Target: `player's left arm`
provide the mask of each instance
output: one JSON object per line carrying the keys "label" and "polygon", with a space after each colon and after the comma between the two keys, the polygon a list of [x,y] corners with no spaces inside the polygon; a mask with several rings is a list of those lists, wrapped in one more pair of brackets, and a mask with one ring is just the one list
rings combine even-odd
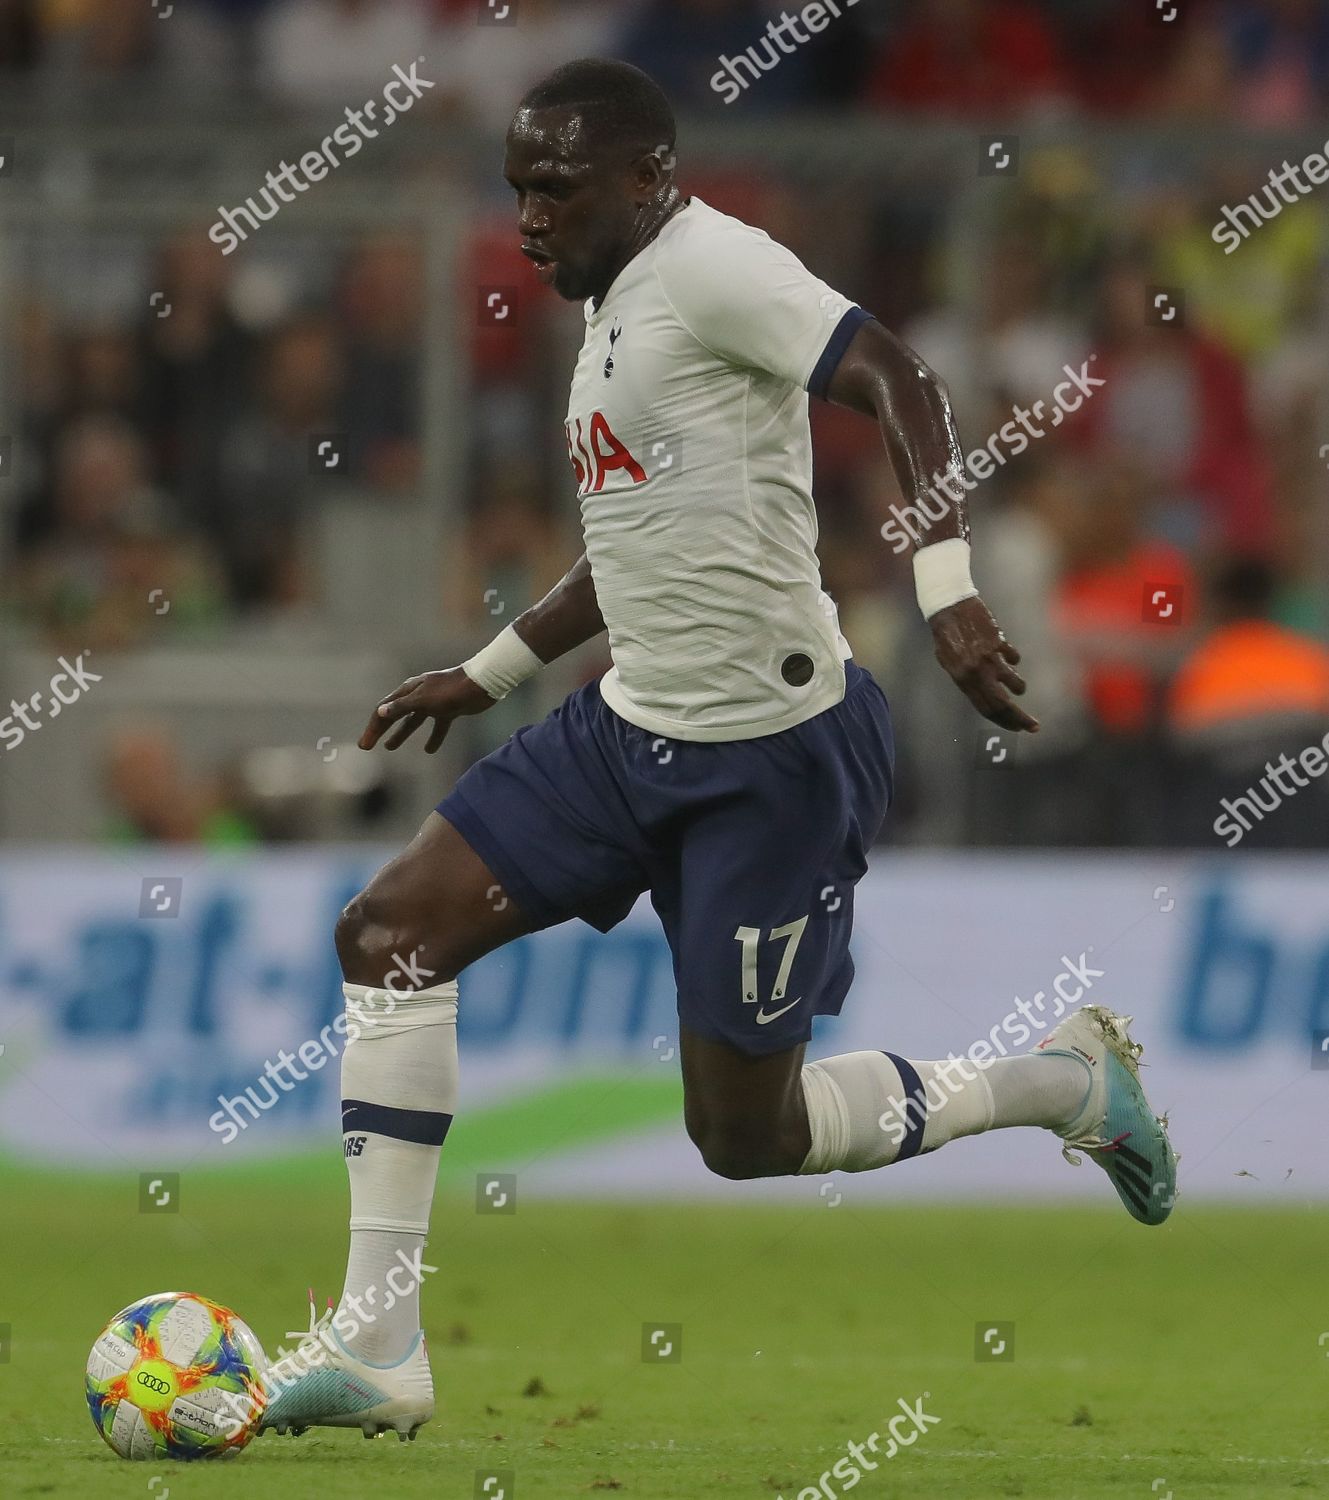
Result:
{"label": "player's left arm", "polygon": [[1026,683],[1016,670],[1020,653],[1005,637],[971,582],[968,563],[969,527],[962,485],[963,459],[947,392],[942,382],[912,350],[875,319],[862,322],[838,362],[824,391],[827,400],[877,419],[899,487],[908,502],[924,495],[943,478],[951,480],[944,491],[949,502],[936,520],[925,520],[913,554],[920,604],[931,626],[937,659],[981,714],[1006,729],[1036,732],[1040,724],[1012,699],[1026,691]]}

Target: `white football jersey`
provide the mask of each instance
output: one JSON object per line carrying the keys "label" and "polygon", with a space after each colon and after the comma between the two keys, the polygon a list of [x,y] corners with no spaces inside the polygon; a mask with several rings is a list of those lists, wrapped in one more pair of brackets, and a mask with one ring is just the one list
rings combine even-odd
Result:
{"label": "white football jersey", "polygon": [[604,700],[621,717],[656,734],[688,740],[736,740],[776,733],[841,701],[849,646],[839,632],[835,607],[820,585],[807,392],[821,393],[866,313],[810,273],[793,254],[764,233],[693,198],[620,273],[600,306],[585,304],[586,334],[572,382],[566,437],[577,481],[588,557],[614,664],[600,682]]}

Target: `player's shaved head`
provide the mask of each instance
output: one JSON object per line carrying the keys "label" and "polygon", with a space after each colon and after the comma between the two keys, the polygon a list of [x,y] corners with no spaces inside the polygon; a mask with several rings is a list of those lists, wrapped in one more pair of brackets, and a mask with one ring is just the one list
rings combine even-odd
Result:
{"label": "player's shaved head", "polygon": [[524,95],[518,110],[536,112],[555,109],[579,116],[585,141],[597,153],[610,150],[630,158],[648,152],[672,152],[676,143],[676,124],[673,109],[663,89],[645,72],[627,63],[610,59],[584,58],[566,63],[549,74]]}

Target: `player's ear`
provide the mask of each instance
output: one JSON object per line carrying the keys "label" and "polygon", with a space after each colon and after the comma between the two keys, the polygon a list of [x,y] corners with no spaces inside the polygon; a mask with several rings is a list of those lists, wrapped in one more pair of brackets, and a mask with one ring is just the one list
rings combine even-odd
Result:
{"label": "player's ear", "polygon": [[630,169],[632,196],[639,205],[649,202],[656,192],[658,185],[658,175],[652,168],[653,159],[648,155],[642,155],[635,160]]}
{"label": "player's ear", "polygon": [[640,201],[648,202],[660,192],[673,170],[673,149],[666,145],[660,145],[640,155],[632,166],[633,184]]}

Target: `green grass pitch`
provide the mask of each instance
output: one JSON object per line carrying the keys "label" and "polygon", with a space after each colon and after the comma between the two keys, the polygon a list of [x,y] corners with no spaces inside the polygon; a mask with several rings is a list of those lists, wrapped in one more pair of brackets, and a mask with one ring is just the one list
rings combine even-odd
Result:
{"label": "green grass pitch", "polygon": [[[867,1207],[810,1192],[807,1207],[745,1206],[735,1184],[732,1206],[576,1205],[522,1199],[515,1215],[477,1216],[473,1197],[446,1190],[437,1205],[423,1298],[440,1411],[414,1444],[321,1429],[294,1440],[267,1434],[226,1465],[131,1465],[116,1458],[95,1434],[81,1394],[84,1357],[101,1324],[123,1304],[155,1290],[198,1290],[236,1307],[273,1352],[284,1331],[306,1323],[305,1286],[336,1295],[343,1267],[345,1192],[331,1167],[186,1178],[179,1214],[140,1215],[136,1183],[6,1173],[0,1247],[0,1323],[12,1324],[11,1356],[0,1368],[0,1495],[189,1500],[226,1495],[251,1500],[452,1500],[477,1495],[477,1472],[510,1471],[512,1500],[618,1493],[643,1500],[795,1499],[848,1453],[915,1397],[940,1423],[848,1489],[832,1472],[821,1494],[1070,1500],[1208,1500],[1329,1494],[1329,1213],[1316,1209],[1246,1212],[1181,1204],[1168,1227],[1148,1231],[1115,1209]],[[643,1363],[642,1325],[682,1324],[681,1362]],[[975,1324],[1014,1323],[1013,1361],[976,1361]]]}

